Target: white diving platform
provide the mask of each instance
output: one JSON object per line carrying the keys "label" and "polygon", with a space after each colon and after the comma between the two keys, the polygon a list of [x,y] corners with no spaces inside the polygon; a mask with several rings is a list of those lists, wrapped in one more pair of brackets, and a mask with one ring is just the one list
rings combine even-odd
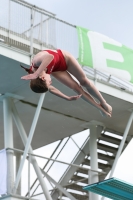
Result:
{"label": "white diving platform", "polygon": [[133,185],[125,182],[121,180],[115,178],[111,178],[94,184],[88,185],[82,188],[85,190],[87,190],[94,193],[101,195],[110,199],[117,200],[133,200]]}

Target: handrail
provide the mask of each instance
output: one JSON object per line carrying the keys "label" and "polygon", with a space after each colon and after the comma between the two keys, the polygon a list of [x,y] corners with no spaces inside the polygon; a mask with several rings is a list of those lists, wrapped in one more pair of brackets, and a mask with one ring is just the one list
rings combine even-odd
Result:
{"label": "handrail", "polygon": [[[73,167],[78,167],[78,168],[90,171],[95,172],[99,174],[106,174],[108,173],[101,171],[103,172],[96,171],[98,170],[89,169],[85,167],[80,166],[75,164],[69,163],[62,161],[50,158],[38,155],[37,154],[27,153],[29,155],[41,158],[49,160],[60,163],[72,166]],[[22,153],[25,151],[14,148],[6,148],[6,150],[11,150],[16,151]]]}

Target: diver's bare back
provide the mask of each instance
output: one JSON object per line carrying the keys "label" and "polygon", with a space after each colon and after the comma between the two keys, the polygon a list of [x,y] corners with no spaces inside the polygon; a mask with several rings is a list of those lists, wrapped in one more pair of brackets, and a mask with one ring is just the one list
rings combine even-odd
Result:
{"label": "diver's bare back", "polygon": [[[48,50],[44,51],[46,50],[42,51],[35,55],[32,61],[32,62],[35,66],[39,67],[43,60],[45,55],[49,55],[50,54],[46,51]],[[68,61],[68,60],[70,57],[71,56],[70,53],[64,50],[61,50],[61,51],[64,56],[66,63],[67,65]],[[59,53],[55,50],[51,50],[49,51],[53,51],[57,53]]]}

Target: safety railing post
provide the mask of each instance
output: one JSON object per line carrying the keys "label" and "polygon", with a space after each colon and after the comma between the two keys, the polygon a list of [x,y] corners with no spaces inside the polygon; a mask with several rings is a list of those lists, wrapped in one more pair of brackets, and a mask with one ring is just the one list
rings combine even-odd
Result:
{"label": "safety railing post", "polygon": [[10,16],[11,4],[11,0],[9,0],[8,7],[8,41],[9,43],[10,35],[10,22],[11,24]]}
{"label": "safety railing post", "polygon": [[31,9],[31,23],[30,36],[30,54],[32,57],[33,53],[33,25],[34,21],[33,10],[33,6]]}
{"label": "safety railing post", "polygon": [[29,153],[28,162],[28,197],[30,200],[30,169],[31,159],[31,155]]}

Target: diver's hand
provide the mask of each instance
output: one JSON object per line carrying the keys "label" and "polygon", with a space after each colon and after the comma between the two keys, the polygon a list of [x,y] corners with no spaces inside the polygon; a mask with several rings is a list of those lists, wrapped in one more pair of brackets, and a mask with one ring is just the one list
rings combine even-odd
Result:
{"label": "diver's hand", "polygon": [[30,80],[35,79],[39,76],[35,73],[31,74],[29,74],[22,77],[21,78],[21,79],[26,80]]}
{"label": "diver's hand", "polygon": [[79,99],[82,95],[81,93],[80,95],[72,96],[69,97],[68,100],[71,101]]}

